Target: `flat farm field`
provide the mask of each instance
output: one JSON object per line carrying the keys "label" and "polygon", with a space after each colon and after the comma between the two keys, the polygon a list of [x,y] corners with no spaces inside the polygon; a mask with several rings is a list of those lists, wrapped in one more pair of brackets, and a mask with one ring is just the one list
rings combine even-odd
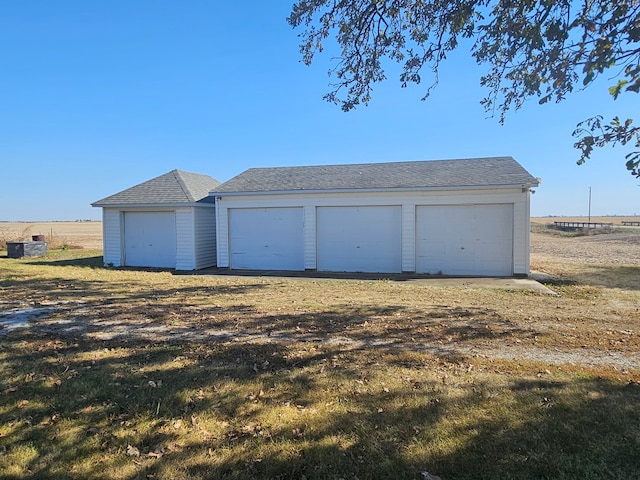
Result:
{"label": "flat farm field", "polygon": [[32,235],[45,235],[45,239],[54,247],[66,245],[72,247],[80,247],[90,249],[102,249],[102,222],[98,221],[82,221],[80,222],[0,222],[0,240],[9,241],[31,240]]}
{"label": "flat farm field", "polygon": [[611,223],[615,226],[621,226],[623,221],[640,222],[640,216],[594,216],[590,217],[586,216],[581,216],[567,217],[563,216],[557,217],[548,216],[546,217],[532,217],[531,220],[532,224],[553,224],[553,222],[589,222]]}
{"label": "flat farm field", "polygon": [[[10,479],[341,479],[459,480],[485,478],[550,479],[640,479],[640,228],[581,236],[534,226],[531,259],[534,276],[555,293],[505,287],[491,288],[464,281],[446,286],[434,279],[415,281],[378,281],[242,276],[180,275],[167,271],[102,268],[102,251],[90,242],[100,238],[99,222],[76,244],[84,249],[51,250],[47,257],[17,260],[0,257],[0,477]],[[53,233],[71,239],[75,224],[52,223]]]}

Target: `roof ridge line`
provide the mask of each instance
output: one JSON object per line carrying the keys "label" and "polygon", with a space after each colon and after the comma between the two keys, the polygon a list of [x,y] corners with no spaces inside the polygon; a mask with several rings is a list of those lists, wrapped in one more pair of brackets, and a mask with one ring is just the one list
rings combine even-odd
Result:
{"label": "roof ridge line", "polygon": [[383,166],[403,164],[407,164],[411,165],[419,163],[438,163],[464,161],[477,161],[500,160],[515,160],[511,155],[502,155],[500,156],[472,157],[464,158],[453,158],[441,159],[423,160],[404,160],[394,161],[351,163],[325,164],[303,165],[285,165],[275,166],[253,167],[248,168],[245,172],[251,170],[289,169],[304,168],[302,169],[336,167],[380,166],[379,165]]}
{"label": "roof ridge line", "polygon": [[195,200],[193,196],[189,190],[187,189],[186,184],[183,178],[182,179],[181,171],[178,169],[174,169],[173,173],[180,187],[187,198],[187,200],[191,202],[195,202]]}

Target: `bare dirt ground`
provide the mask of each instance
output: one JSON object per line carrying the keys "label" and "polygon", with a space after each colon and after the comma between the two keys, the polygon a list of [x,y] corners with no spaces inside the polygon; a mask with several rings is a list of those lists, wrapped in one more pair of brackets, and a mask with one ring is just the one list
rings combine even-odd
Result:
{"label": "bare dirt ground", "polygon": [[[640,265],[640,227],[621,227],[623,221],[640,221],[640,216],[617,217],[560,217],[540,217],[532,218],[531,255],[532,264],[545,262],[562,263],[567,262],[571,263],[609,265]],[[540,233],[540,230],[552,224],[556,221],[565,221],[588,222],[612,223],[617,232],[604,234],[594,230],[592,235],[580,236],[564,236],[559,233],[555,235]]]}
{"label": "bare dirt ground", "polygon": [[531,233],[531,260],[534,265],[545,262],[562,262],[605,265],[640,265],[640,229],[631,230],[626,233],[598,234],[589,236],[569,237],[556,236],[538,233]]}

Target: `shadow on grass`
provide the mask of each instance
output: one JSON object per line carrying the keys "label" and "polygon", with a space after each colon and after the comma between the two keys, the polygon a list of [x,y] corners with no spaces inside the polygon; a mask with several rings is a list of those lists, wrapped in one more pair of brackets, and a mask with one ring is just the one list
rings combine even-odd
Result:
{"label": "shadow on grass", "polygon": [[3,452],[0,461],[3,478],[176,478],[318,479],[351,478],[369,479],[380,478],[420,479],[424,470],[446,479],[511,478],[638,478],[640,450],[640,386],[596,378],[539,379],[465,374],[457,378],[451,364],[441,367],[453,377],[449,383],[443,383],[436,363],[425,357],[408,360],[400,354],[381,355],[370,351],[346,352],[331,348],[296,345],[221,343],[88,342],[81,339],[36,341],[27,331],[0,346],[6,391],[0,398]]}
{"label": "shadow on grass", "polygon": [[80,267],[103,268],[103,256],[93,256],[91,257],[85,257],[54,260],[48,260],[46,259],[29,261],[29,263],[33,265],[56,266],[69,266]]}
{"label": "shadow on grass", "polygon": [[491,309],[485,308],[455,308],[444,306],[437,306],[424,309],[414,309],[403,306],[384,306],[371,305],[358,307],[346,306],[317,311],[267,315],[257,312],[242,319],[240,337],[250,339],[252,334],[265,334],[274,341],[280,340],[335,345],[342,345],[346,348],[388,348],[411,351],[435,352],[452,362],[462,361],[463,357],[458,352],[459,347],[479,341],[492,342],[497,346],[514,339],[523,340],[537,337],[542,338],[545,334],[533,328],[523,328]]}
{"label": "shadow on grass", "polygon": [[[265,288],[264,284],[217,285],[213,287],[187,287],[126,292],[126,287],[119,291],[95,291],[102,286],[89,281],[81,282],[54,278],[38,284],[30,299],[35,304],[45,305],[53,311],[45,318],[33,318],[29,327],[43,335],[84,337],[111,341],[224,342],[277,343],[286,344],[302,342],[312,347],[323,346],[339,347],[346,350],[389,349],[436,354],[450,362],[463,362],[465,354],[461,353],[467,345],[471,347],[478,341],[498,347],[506,342],[545,337],[545,333],[530,327],[524,328],[488,308],[434,306],[427,309],[415,309],[397,305],[380,306],[369,305],[333,307],[315,311],[273,314],[257,310],[251,303],[251,297],[242,295]],[[237,304],[223,306],[205,301],[208,295],[238,296]],[[29,291],[30,282],[12,281],[0,282],[0,287]]]}
{"label": "shadow on grass", "polygon": [[[82,280],[78,278],[57,277],[39,278],[9,276],[0,282],[0,289],[6,289],[12,293],[4,296],[4,303],[9,303],[12,299],[22,303],[25,299],[34,304],[42,302],[53,303],[57,301],[66,302],[75,299],[76,303],[80,303],[91,309],[84,318],[88,321],[98,318],[105,312],[100,312],[101,307],[115,306],[120,309],[109,314],[123,314],[132,310],[153,315],[154,312],[163,312],[168,315],[183,307],[187,308],[193,305],[184,302],[184,296],[200,296],[208,294],[239,295],[252,290],[265,288],[264,284],[249,284],[158,288],[153,286],[137,285],[133,286],[115,282],[106,282],[99,280]],[[178,296],[182,298],[172,306],[165,303]]]}
{"label": "shadow on grass", "polygon": [[542,282],[551,288],[555,287],[588,286],[611,288],[617,288],[631,290],[640,290],[640,266],[628,265],[584,265],[576,272],[568,273],[566,277],[560,277],[544,279]]}
{"label": "shadow on grass", "polygon": [[585,272],[577,277],[577,281],[582,284],[597,286],[604,286],[610,288],[619,288],[633,290],[640,290],[640,266],[608,265],[598,266],[600,265],[588,265],[583,267]]}
{"label": "shadow on grass", "polygon": [[218,276],[251,277],[296,278],[322,279],[339,280],[371,280],[401,282],[413,280],[458,279],[469,279],[496,278],[512,279],[515,277],[490,277],[467,275],[450,275],[428,274],[404,273],[380,273],[358,272],[328,272],[309,270],[300,271],[280,270],[246,270],[213,267],[195,271],[174,271],[174,275],[182,275],[205,276],[213,275]]}
{"label": "shadow on grass", "polygon": [[[74,323],[68,328],[14,330],[0,341],[0,477],[8,479],[153,478],[203,478],[293,479],[378,478],[421,479],[424,471],[449,479],[502,478],[640,478],[640,386],[585,376],[534,378],[512,374],[468,371],[456,357],[427,355],[380,347],[370,339],[380,339],[382,347],[394,347],[411,339],[431,346],[476,340],[502,342],[512,337],[540,335],[533,330],[522,329],[490,308],[437,305],[427,310],[397,305],[349,305],[286,314],[256,311],[246,294],[266,286],[260,283],[205,286],[147,286],[133,291],[132,285],[73,278],[24,278],[17,274],[0,282],[3,291],[17,301],[59,301],[57,316]],[[214,294],[237,296],[232,306],[215,304]],[[348,347],[326,342],[330,336],[351,340]],[[222,338],[202,333],[211,330],[232,332]],[[287,335],[287,341],[271,341],[277,335]]]}
{"label": "shadow on grass", "polygon": [[[248,294],[270,287],[264,283],[237,283],[206,285],[145,285],[134,279],[126,283],[88,278],[65,278],[61,276],[45,278],[24,277],[18,272],[15,276],[7,275],[0,283],[0,287],[6,291],[5,303],[23,304],[26,298],[34,305],[43,304],[52,307],[60,323],[42,322],[38,328],[46,328],[49,333],[69,334],[73,332],[85,332],[103,338],[155,338],[221,341],[231,339],[247,341],[284,341],[344,344],[353,348],[370,347],[424,348],[449,355],[449,360],[457,361],[453,346],[478,340],[500,342],[514,338],[523,339],[545,336],[531,327],[523,328],[489,307],[451,307],[444,305],[416,308],[399,305],[347,305],[327,307],[318,306],[301,311],[296,309],[279,312],[279,306],[268,312],[256,311]],[[229,296],[237,297],[232,306],[228,306]],[[216,305],[220,300],[226,305]]]}

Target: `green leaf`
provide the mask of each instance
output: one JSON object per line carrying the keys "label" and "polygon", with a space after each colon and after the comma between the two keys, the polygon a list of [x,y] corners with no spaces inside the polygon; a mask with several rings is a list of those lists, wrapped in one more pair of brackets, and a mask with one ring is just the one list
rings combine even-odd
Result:
{"label": "green leaf", "polygon": [[623,89],[628,83],[628,81],[623,79],[624,80],[619,80],[617,84],[609,88],[609,93],[614,99],[615,101]]}

